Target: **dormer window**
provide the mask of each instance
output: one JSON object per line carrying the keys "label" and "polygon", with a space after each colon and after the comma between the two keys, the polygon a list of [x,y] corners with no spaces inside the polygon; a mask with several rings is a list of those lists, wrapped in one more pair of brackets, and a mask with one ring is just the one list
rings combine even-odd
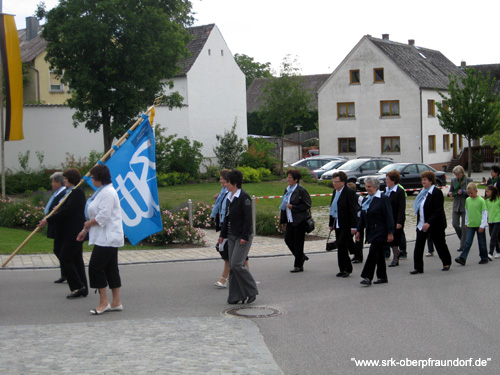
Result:
{"label": "dormer window", "polygon": [[360,71],[358,70],[350,70],[350,84],[360,84]]}

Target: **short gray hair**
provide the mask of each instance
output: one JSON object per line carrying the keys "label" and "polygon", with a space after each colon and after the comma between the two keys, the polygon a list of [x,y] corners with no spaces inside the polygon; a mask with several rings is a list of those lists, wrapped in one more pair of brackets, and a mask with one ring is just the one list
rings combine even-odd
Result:
{"label": "short gray hair", "polygon": [[55,172],[50,176],[50,180],[59,183],[63,183],[64,181],[63,172]]}
{"label": "short gray hair", "polygon": [[459,174],[465,175],[465,173],[464,168],[460,165],[458,165],[453,168],[452,173],[456,175]]}
{"label": "short gray hair", "polygon": [[366,177],[365,180],[365,186],[368,183],[370,183],[373,187],[378,189],[380,185],[380,180],[378,178],[374,177]]}

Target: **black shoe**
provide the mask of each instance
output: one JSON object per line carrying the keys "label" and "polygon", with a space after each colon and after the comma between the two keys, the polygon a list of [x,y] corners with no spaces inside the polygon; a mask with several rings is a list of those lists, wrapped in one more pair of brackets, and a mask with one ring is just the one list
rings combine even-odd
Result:
{"label": "black shoe", "polygon": [[308,261],[309,259],[310,258],[306,255],[304,255],[304,261]]}
{"label": "black shoe", "polygon": [[228,304],[237,304],[241,302],[244,303],[244,301],[241,301],[237,300],[239,301],[227,301]]}
{"label": "black shoe", "polygon": [[344,272],[340,272],[336,274],[336,277],[343,277]]}
{"label": "black shoe", "polygon": [[54,281],[54,283],[63,283],[65,280],[66,282],[66,278],[61,276],[60,278]]}
{"label": "black shoe", "polygon": [[414,275],[417,274],[422,274],[423,272],[424,271],[412,270],[414,271],[410,271],[410,274]]}
{"label": "black shoe", "polygon": [[447,266],[443,266],[442,271],[449,271],[449,270],[451,266],[452,265],[445,265]]}
{"label": "black shoe", "polygon": [[466,260],[464,258],[458,257],[456,259],[455,257],[455,262],[461,264],[459,265],[465,266],[466,262]]}
{"label": "black shoe", "polygon": [[399,266],[399,261],[395,261],[391,262],[388,266],[389,267],[394,267]]}
{"label": "black shoe", "polygon": [[350,273],[346,272],[345,271],[341,277],[346,278],[350,276]]}
{"label": "black shoe", "polygon": [[366,278],[365,278],[359,283],[363,285],[369,286],[373,283],[372,282],[370,279]]}
{"label": "black shoe", "polygon": [[295,267],[289,271],[292,273],[304,272],[303,271],[303,267]]}
{"label": "black shoe", "polygon": [[486,264],[490,261],[486,260],[482,259],[483,260],[480,260],[478,264]]}
{"label": "black shoe", "polygon": [[248,304],[249,304],[255,301],[256,299],[256,295],[248,297],[247,301],[245,302]]}
{"label": "black shoe", "polygon": [[352,258],[352,263],[355,264],[363,263],[361,262],[363,261],[355,258],[353,260]]}
{"label": "black shoe", "polygon": [[82,287],[82,288],[72,292],[66,296],[68,299],[72,299],[77,298],[81,296],[85,297],[88,295],[88,291],[86,287]]}
{"label": "black shoe", "polygon": [[388,280],[386,279],[379,279],[375,281],[374,280],[373,284],[383,284],[388,283]]}

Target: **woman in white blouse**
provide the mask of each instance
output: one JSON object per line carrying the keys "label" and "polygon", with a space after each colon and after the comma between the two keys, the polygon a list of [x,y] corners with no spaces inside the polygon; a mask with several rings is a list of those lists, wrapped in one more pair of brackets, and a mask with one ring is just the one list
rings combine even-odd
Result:
{"label": "woman in white blouse", "polygon": [[[84,224],[84,228],[77,238],[82,241],[88,231],[89,237],[89,245],[94,245],[89,265],[90,288],[99,289],[100,299],[98,307],[90,311],[92,315],[99,315],[108,311],[123,311],[120,294],[121,281],[118,266],[118,247],[124,246],[124,237],[121,212],[118,195],[113,187],[109,170],[105,165],[96,165],[90,171],[93,184],[98,189],[88,201],[85,209],[87,220]],[[108,285],[112,292],[112,302],[108,303],[107,290]]]}

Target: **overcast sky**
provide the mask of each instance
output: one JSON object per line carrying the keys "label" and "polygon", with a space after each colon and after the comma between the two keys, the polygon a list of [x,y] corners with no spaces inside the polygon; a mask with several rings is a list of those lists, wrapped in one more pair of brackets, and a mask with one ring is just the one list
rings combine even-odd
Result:
{"label": "overcast sky", "polygon": [[[297,57],[303,74],[314,74],[331,73],[341,62],[361,38],[367,34],[379,38],[384,34],[389,34],[392,41],[407,43],[409,39],[414,39],[417,46],[438,50],[458,66],[463,59],[468,65],[500,63],[498,16],[500,12],[500,0],[485,0],[474,2],[458,2],[454,0],[421,0],[417,2],[389,0],[382,1],[364,0],[353,1],[313,0],[192,0],[197,25],[215,23],[220,30],[232,53],[247,54],[260,63],[270,62],[274,70],[278,71],[282,60],[288,53]],[[16,15],[17,29],[25,28],[25,17],[33,15],[39,0],[3,0],[3,12]],[[48,10],[56,5],[58,0],[44,0]]]}

